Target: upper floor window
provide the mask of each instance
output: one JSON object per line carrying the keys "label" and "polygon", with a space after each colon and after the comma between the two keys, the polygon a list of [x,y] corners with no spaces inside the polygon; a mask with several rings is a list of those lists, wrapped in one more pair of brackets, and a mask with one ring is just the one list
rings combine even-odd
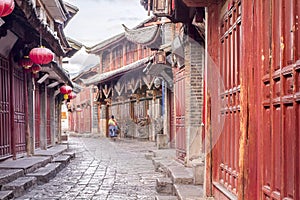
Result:
{"label": "upper floor window", "polygon": [[110,64],[110,52],[106,51],[104,51],[102,55],[102,68],[103,72],[105,72],[109,70]]}

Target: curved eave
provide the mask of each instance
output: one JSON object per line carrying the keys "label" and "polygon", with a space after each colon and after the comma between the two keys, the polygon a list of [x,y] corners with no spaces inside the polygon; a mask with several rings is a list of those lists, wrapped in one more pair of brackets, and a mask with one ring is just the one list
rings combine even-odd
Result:
{"label": "curved eave", "polygon": [[83,82],[86,86],[95,85],[96,85],[120,76],[130,71],[135,70],[142,67],[144,67],[146,66],[144,65],[154,58],[151,56],[142,59],[118,69],[101,74],[98,74],[94,76],[87,80],[83,80]]}
{"label": "curved eave", "polygon": [[135,43],[143,45],[149,45],[155,41],[160,34],[160,29],[158,25],[153,25],[155,26],[144,27],[136,29],[128,29],[128,28],[124,26],[125,30],[125,35],[128,40]]}
{"label": "curved eave", "polygon": [[65,24],[65,28],[66,27],[69,21],[76,15],[79,10],[77,7],[67,2],[64,2],[64,6],[68,14],[68,18],[65,23],[64,26]]}
{"label": "curved eave", "polygon": [[62,2],[59,0],[53,0],[51,1],[47,0],[42,2],[44,3],[44,4],[49,13],[54,20],[60,23],[64,23],[67,19],[67,17],[64,11],[62,6]]}
{"label": "curved eave", "polygon": [[96,54],[103,50],[104,49],[110,46],[112,46],[121,41],[124,39],[125,39],[125,33],[120,33],[122,34],[119,34],[100,43],[95,45],[96,46],[91,47],[87,47],[86,50],[86,52],[92,54]]}
{"label": "curved eave", "polygon": [[41,72],[47,72],[49,74],[49,78],[52,79],[54,79],[60,82],[61,83],[66,83],[71,86],[72,86],[72,82],[67,72],[54,61],[53,60],[50,64],[44,65],[43,66]]}
{"label": "curved eave", "polygon": [[48,25],[39,19],[36,10],[31,2],[32,1],[16,0],[15,0],[16,4],[23,12],[25,17],[28,22],[37,32],[41,32],[42,36],[43,34],[43,39],[48,43],[50,47],[57,56],[65,56],[66,52],[61,44],[60,40],[48,26]]}

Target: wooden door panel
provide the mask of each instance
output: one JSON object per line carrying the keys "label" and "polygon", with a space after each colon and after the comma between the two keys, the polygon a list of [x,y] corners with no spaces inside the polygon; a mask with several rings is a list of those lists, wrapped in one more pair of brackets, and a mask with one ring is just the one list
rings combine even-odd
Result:
{"label": "wooden door panel", "polygon": [[233,196],[238,196],[239,156],[239,142],[241,134],[240,133],[240,67],[241,31],[241,21],[239,9],[241,5],[240,3],[236,5],[224,15],[221,23],[220,42],[220,62],[219,75],[220,73],[224,84],[224,89],[215,87],[211,88],[218,91],[216,99],[219,102],[212,102],[212,106],[217,108],[220,101],[221,106],[220,110],[212,108],[213,112],[218,112],[220,118],[224,119],[224,125],[221,131],[220,137],[213,150],[213,180],[215,188],[213,193],[223,199],[229,199],[221,193],[227,193]]}
{"label": "wooden door panel", "polygon": [[25,96],[26,92],[25,91],[24,80],[24,76],[23,69],[17,68],[19,66],[15,67],[14,66],[13,75],[13,101],[14,105],[13,109],[14,119],[14,125],[13,125],[15,145],[15,152],[18,154],[25,153],[26,151],[25,129]]}
{"label": "wooden door panel", "polygon": [[285,197],[289,197],[290,198],[295,196],[295,190],[294,192],[295,184],[295,176],[296,172],[295,170],[296,142],[295,144],[296,138],[296,131],[295,127],[296,127],[295,111],[293,105],[290,105],[285,107],[285,114],[284,123],[285,127],[284,128],[285,132],[284,137],[284,171],[283,178],[284,176],[283,187],[283,191],[285,191],[286,192],[282,195]]}
{"label": "wooden door panel", "polygon": [[184,69],[182,69],[176,73],[174,86],[175,88],[175,109],[176,135],[176,139],[175,143],[176,149],[176,154],[177,158],[183,161],[185,161],[184,160],[186,156],[186,144],[185,123],[185,80]]}
{"label": "wooden door panel", "polygon": [[273,158],[274,160],[272,164],[273,170],[273,180],[274,180],[273,184],[274,184],[272,187],[273,193],[277,192],[279,193],[281,189],[281,148],[282,150],[281,141],[280,131],[281,125],[280,121],[281,119],[281,107],[277,106],[279,107],[275,107],[274,110],[273,117],[274,115],[273,122],[273,146],[272,150],[273,154]]}
{"label": "wooden door panel", "polygon": [[[261,192],[263,199],[268,199],[277,200],[281,199],[288,200],[299,199],[299,170],[297,169],[299,165],[299,153],[297,149],[299,149],[299,121],[297,121],[299,116],[298,102],[299,82],[298,69],[294,50],[300,48],[295,46],[297,42],[297,33],[291,31],[295,20],[294,16],[297,9],[297,4],[295,0],[283,2],[279,1],[272,1],[272,6],[267,2],[263,2],[265,10],[269,12],[265,15],[270,17],[264,21],[271,21],[271,37],[265,36],[265,42],[270,45],[265,45],[263,51],[273,50],[270,53],[272,62],[268,63],[268,61],[264,64],[265,68],[263,76],[262,92],[264,100],[262,103],[263,115],[262,131],[260,131],[263,138],[262,149],[264,157],[262,157],[264,165],[260,166],[263,170],[262,181],[262,188]],[[271,81],[265,81],[271,76]],[[272,109],[270,112],[268,104]],[[277,19],[281,19],[279,24]],[[269,123],[272,127],[267,127]]]}
{"label": "wooden door panel", "polygon": [[11,156],[12,152],[11,151],[11,127],[10,100],[11,97],[10,92],[10,81],[9,62],[4,58],[0,56],[0,159],[3,158],[7,158],[5,157]]}

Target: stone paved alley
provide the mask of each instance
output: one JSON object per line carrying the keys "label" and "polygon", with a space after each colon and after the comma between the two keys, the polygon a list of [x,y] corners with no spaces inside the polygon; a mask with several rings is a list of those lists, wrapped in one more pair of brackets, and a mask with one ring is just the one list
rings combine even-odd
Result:
{"label": "stone paved alley", "polygon": [[16,199],[40,200],[51,200],[55,199],[64,200],[80,199],[105,200],[114,200],[125,199],[132,200],[136,199],[140,200],[153,199],[157,193],[155,189],[156,178],[163,175],[155,171],[152,162],[144,157],[147,150],[155,148],[154,143],[125,139],[113,141],[107,138],[95,138],[69,137],[69,149],[76,151],[76,158],[69,163],[65,168],[46,184],[36,186],[23,196]]}

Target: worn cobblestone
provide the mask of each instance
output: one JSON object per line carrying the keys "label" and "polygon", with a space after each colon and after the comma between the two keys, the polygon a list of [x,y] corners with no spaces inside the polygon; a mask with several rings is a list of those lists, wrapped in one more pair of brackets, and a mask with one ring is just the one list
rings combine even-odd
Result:
{"label": "worn cobblestone", "polygon": [[156,178],[163,175],[155,171],[151,161],[145,158],[145,153],[149,149],[154,149],[154,143],[132,140],[128,140],[124,139],[116,141],[112,141],[106,138],[97,138],[69,137],[69,148],[77,153],[75,158],[59,173],[52,180],[45,184],[36,186],[23,196],[16,199],[19,200],[56,200],[85,200],[89,199],[94,200],[148,200],[153,199],[157,194],[155,188],[156,182]]}

